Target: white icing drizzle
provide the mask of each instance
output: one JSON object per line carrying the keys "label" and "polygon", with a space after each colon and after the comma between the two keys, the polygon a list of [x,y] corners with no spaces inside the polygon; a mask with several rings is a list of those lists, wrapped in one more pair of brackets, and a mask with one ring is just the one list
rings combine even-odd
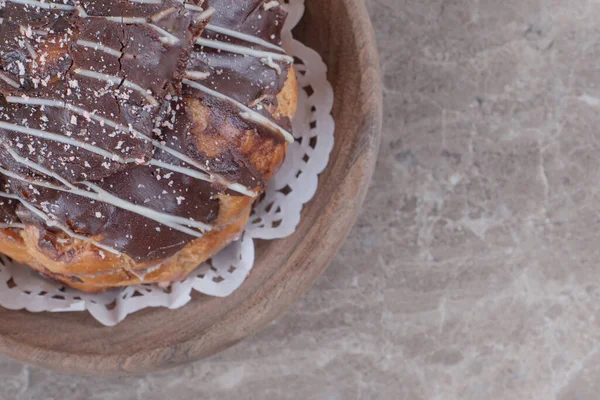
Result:
{"label": "white icing drizzle", "polygon": [[205,173],[210,175],[205,175],[194,170],[187,168],[174,165],[157,160],[152,159],[148,164],[158,167],[163,168],[189,176],[206,182],[217,183],[233,191],[249,197],[257,197],[257,193],[252,191],[240,184],[227,181],[217,175],[214,175],[207,172]]}
{"label": "white icing drizzle", "polygon": [[118,207],[152,219],[165,225],[197,237],[202,237],[202,234],[188,229],[183,230],[184,226],[188,226],[200,229],[204,231],[208,231],[212,230],[212,226],[192,219],[162,213],[143,206],[136,205],[118,197],[104,190],[98,186],[90,182],[85,181],[81,182],[98,194],[97,200],[111,204]]}
{"label": "white icing drizzle", "polygon": [[133,3],[148,4],[162,4],[163,0],[128,0]]}
{"label": "white icing drizzle", "polygon": [[[1,141],[2,146],[6,149],[14,160],[34,170],[42,173],[55,179],[68,187],[72,187],[72,185],[58,174],[54,172],[49,170],[41,165],[21,156],[17,153],[5,142]],[[14,177],[21,180],[30,181],[21,177],[17,174],[10,171],[5,170],[0,167],[4,174],[8,176]],[[54,188],[57,185],[48,184],[46,187]]]}
{"label": "white icing drizzle", "polygon": [[14,96],[7,96],[6,98],[7,102],[19,104],[39,106],[45,106],[63,108],[67,109],[73,112],[96,121],[107,125],[119,131],[128,132],[143,136],[150,140],[149,138],[135,130],[98,115],[94,112],[90,112],[66,102],[49,99]]}
{"label": "white icing drizzle", "polygon": [[55,227],[61,230],[69,236],[73,238],[81,240],[85,242],[90,243],[101,249],[105,250],[118,256],[122,256],[124,254],[117,250],[93,240],[88,237],[74,233],[71,229],[57,221],[50,218],[50,216],[35,207],[33,204],[18,196],[10,193],[0,192],[0,197],[8,198],[19,201],[24,206],[40,218],[50,227]]}
{"label": "white icing drizzle", "polygon": [[24,42],[25,46],[29,53],[32,59],[37,59],[37,54],[35,50],[31,44],[27,39],[24,39]]}
{"label": "white icing drizzle", "polygon": [[123,79],[119,77],[105,74],[89,70],[79,69],[75,69],[76,74],[88,77],[95,79],[102,80],[114,85],[119,85],[122,83]]}
{"label": "white icing drizzle", "polygon": [[20,84],[14,80],[2,73],[0,73],[0,80],[4,81],[5,82],[14,88],[18,89],[19,87],[20,89]]}
{"label": "white icing drizzle", "polygon": [[115,22],[127,24],[144,24],[148,23],[146,18],[138,17],[133,17],[111,16],[105,16],[101,18],[103,18],[110,21]]}
{"label": "white icing drizzle", "polygon": [[48,140],[51,140],[81,148],[88,151],[95,153],[109,159],[123,163],[127,161],[118,155],[107,151],[99,147],[67,137],[57,134],[19,125],[0,121],[0,129],[21,133]]}
{"label": "white icing drizzle", "polygon": [[186,228],[188,226],[200,229],[204,231],[209,231],[213,228],[209,225],[190,219],[171,215],[159,212],[152,209],[134,204],[118,197],[89,182],[81,182],[95,192],[90,192],[81,189],[71,184],[59,175],[28,159],[20,156],[4,143],[4,147],[8,150],[11,156],[18,162],[57,180],[68,188],[46,182],[31,180],[0,167],[0,173],[5,175],[34,185],[72,194],[111,205],[135,213],[192,236],[199,237],[203,237],[202,233]]}
{"label": "white icing drizzle", "polygon": [[154,24],[147,24],[148,26],[163,36],[160,38],[161,42],[172,45],[178,44],[180,41],[180,39],[174,35]]}
{"label": "white icing drizzle", "polygon": [[249,120],[276,131],[282,135],[288,143],[294,143],[294,137],[288,132],[267,118],[232,98],[221,93],[208,88],[196,82],[187,79],[183,79],[183,83],[193,88],[217,98],[231,103],[241,110],[240,116],[245,119]]}
{"label": "white icing drizzle", "polygon": [[282,47],[275,45],[267,41],[257,37],[247,34],[212,24],[208,24],[205,29],[222,34],[235,38],[259,45],[264,47],[269,48],[283,52],[286,52]]}
{"label": "white icing drizzle", "polygon": [[184,3],[184,7],[187,9],[194,11],[201,12],[202,12],[205,10],[201,7],[193,4],[188,3]]}
{"label": "white icing drizzle", "polygon": [[215,10],[214,8],[210,7],[208,9],[197,16],[198,19],[203,21],[209,18],[214,14]]}
{"label": "white icing drizzle", "polygon": [[49,34],[49,30],[39,30],[34,29],[33,30],[31,26],[28,26],[20,25],[19,29],[21,33],[22,34],[26,36],[27,36],[29,31],[34,34],[42,36],[46,36]]}
{"label": "white icing drizzle", "polygon": [[144,88],[134,82],[124,79],[122,83],[123,86],[138,92],[143,95],[144,95],[146,99],[150,104],[154,106],[158,106],[159,104],[157,100],[152,96],[152,94],[151,90],[147,89]]}
{"label": "white icing drizzle", "polygon": [[76,43],[81,46],[94,49],[94,50],[101,51],[107,54],[117,57],[121,57],[123,54],[122,52],[103,45],[104,44],[88,41],[82,40],[78,40]]}
{"label": "white icing drizzle", "polygon": [[157,100],[151,95],[151,91],[143,88],[137,84],[126,79],[89,70],[80,69],[76,69],[75,72],[76,74],[96,79],[105,81],[111,84],[122,85],[125,87],[136,91],[146,98],[149,103],[154,106],[158,106],[159,104]]}
{"label": "white icing drizzle", "polygon": [[48,2],[44,2],[32,0],[7,0],[10,2],[17,4],[25,5],[29,5],[40,8],[44,9],[57,10],[62,10],[71,11],[75,9],[75,7],[70,5],[57,3]]}
{"label": "white icing drizzle", "polygon": [[[97,121],[113,128],[119,131],[131,133],[137,138],[151,142],[155,147],[159,148],[186,163],[195,167],[207,175],[203,175],[191,169],[174,165],[156,160],[151,160],[150,164],[176,172],[183,173],[187,175],[207,182],[218,183],[238,193],[251,197],[256,197],[258,194],[252,191],[241,184],[230,182],[217,175],[211,173],[206,167],[190,157],[151,138],[134,129],[125,126],[91,112],[65,102],[55,100],[35,98],[27,98],[15,96],[6,96],[6,102],[30,105],[46,106],[64,108],[83,116]],[[60,135],[50,134],[51,136],[45,138],[53,141],[55,136],[69,140],[68,144],[83,148],[86,150],[121,163],[139,163],[135,160],[129,159],[124,159],[120,156],[116,154],[108,152],[98,147],[72,139],[66,138]],[[29,128],[13,125],[13,128],[7,130],[19,129],[18,132],[22,133]],[[38,137],[43,131],[35,132]],[[2,122],[0,122],[0,128],[2,128]]]}
{"label": "white icing drizzle", "polygon": [[[162,43],[170,45],[176,45],[181,41],[178,37],[151,22],[157,22],[166,17],[176,10],[174,7],[172,7],[155,14],[149,18],[139,17],[105,16],[101,17],[110,21],[127,24],[139,24],[146,25],[157,32],[161,35],[160,39]],[[194,11],[204,11],[197,18],[201,20],[204,20],[210,17],[214,12],[214,8],[210,7],[205,11],[200,7],[185,3],[185,7]],[[140,3],[153,4],[146,0],[134,1],[136,0],[128,0]]]}
{"label": "white icing drizzle", "polygon": [[268,10],[272,8],[280,6],[280,4],[278,1],[274,0],[268,2],[263,4],[263,9]]}
{"label": "white icing drizzle", "polygon": [[269,57],[263,58],[260,61],[264,64],[272,68],[276,71],[277,75],[280,75],[282,72],[281,67],[273,61],[272,57],[270,55]]}
{"label": "white icing drizzle", "polygon": [[279,54],[265,51],[252,49],[247,47],[236,45],[219,41],[202,38],[196,39],[196,44],[207,47],[215,49],[229,52],[237,54],[247,55],[259,58],[263,58],[270,57],[274,60],[283,61],[289,63],[293,63],[294,58],[283,54]]}
{"label": "white icing drizzle", "polygon": [[211,73],[207,72],[197,71],[187,70],[185,73],[186,78],[193,80],[203,80],[209,77]]}
{"label": "white icing drizzle", "polygon": [[24,25],[19,25],[19,30],[21,34],[29,38],[31,34],[42,35],[40,36],[45,36],[49,34],[49,30],[38,30],[34,29],[30,26]]}
{"label": "white icing drizzle", "polygon": [[84,8],[80,6],[75,6],[76,11],[78,12],[80,17],[83,18],[87,18],[88,16],[88,15]]}
{"label": "white icing drizzle", "polygon": [[147,165],[152,165],[161,168],[167,169],[171,171],[176,172],[207,182],[214,182],[210,175],[208,175],[204,172],[199,172],[192,169],[187,168],[167,163],[156,159],[152,159]]}
{"label": "white icing drizzle", "polygon": [[[207,179],[197,178],[212,183],[217,183],[227,188],[236,192],[253,198],[259,195],[243,185],[233,182],[231,182],[218,175],[211,172],[203,165],[186,155],[161,143],[142,134],[139,134],[139,137],[147,138],[154,146],[172,155],[182,161],[195,167],[199,170],[207,174]],[[181,172],[180,167],[169,164],[163,164],[162,166],[167,169],[177,172]],[[194,177],[199,177],[195,174],[191,174],[195,171],[190,169],[185,169],[189,172],[185,174]],[[153,160],[149,163],[156,165],[157,160]]]}
{"label": "white icing drizzle", "polygon": [[[171,7],[164,10],[162,10],[156,13],[149,18],[153,22],[157,22],[167,17],[177,10],[175,7]],[[134,0],[129,0],[132,1]]]}

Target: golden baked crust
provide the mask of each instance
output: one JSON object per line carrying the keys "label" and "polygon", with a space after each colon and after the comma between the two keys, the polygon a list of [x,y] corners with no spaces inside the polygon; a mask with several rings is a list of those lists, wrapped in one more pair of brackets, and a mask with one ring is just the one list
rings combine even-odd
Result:
{"label": "golden baked crust", "polygon": [[[183,279],[199,265],[211,257],[238,237],[245,227],[254,201],[252,197],[221,194],[219,198],[219,213],[211,231],[188,244],[173,257],[158,263],[139,263],[125,255],[118,256],[113,254],[101,252],[90,242],[72,238],[62,234],[46,232],[46,235],[56,235],[51,242],[55,244],[52,250],[40,247],[40,229],[32,224],[21,230],[11,229],[0,230],[0,251],[17,261],[28,265],[42,274],[85,292],[98,292],[114,287],[144,283],[171,282]],[[194,127],[191,133],[196,137],[198,148],[214,157],[232,147],[242,154],[267,182],[283,163],[288,143],[258,134],[257,130],[243,130],[230,123],[219,127],[219,137],[205,135],[209,113],[206,105],[196,99],[190,98],[185,100],[186,106],[194,117]],[[297,104],[297,85],[295,73],[290,66],[285,84],[277,96],[278,104],[272,115],[291,118],[295,115]]]}

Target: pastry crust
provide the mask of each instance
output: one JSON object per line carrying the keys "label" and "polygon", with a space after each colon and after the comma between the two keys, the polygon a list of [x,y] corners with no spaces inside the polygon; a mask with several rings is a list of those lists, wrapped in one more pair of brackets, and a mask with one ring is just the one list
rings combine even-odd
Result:
{"label": "pastry crust", "polygon": [[[189,243],[175,255],[159,262],[136,262],[125,254],[119,256],[101,250],[89,242],[73,238],[60,233],[52,233],[30,224],[24,229],[0,229],[0,252],[21,263],[26,264],[48,277],[85,292],[100,292],[114,287],[145,283],[170,282],[182,280],[200,264],[210,258],[237,238],[244,231],[255,198],[234,194],[219,194],[219,213],[211,231]],[[287,150],[287,143],[258,133],[256,129],[243,130],[233,124],[219,125],[219,135],[215,138],[214,133],[209,136],[205,132],[209,122],[209,106],[194,98],[185,98],[186,107],[193,116],[194,125],[191,134],[195,136],[198,149],[213,157],[217,157],[222,152],[232,148],[242,155],[267,183],[282,164]],[[274,116],[292,118],[296,112],[297,102],[297,84],[294,71],[290,66],[285,84],[277,96],[277,108],[273,111]],[[42,241],[39,234],[51,235]],[[100,241],[101,237],[91,239]]]}

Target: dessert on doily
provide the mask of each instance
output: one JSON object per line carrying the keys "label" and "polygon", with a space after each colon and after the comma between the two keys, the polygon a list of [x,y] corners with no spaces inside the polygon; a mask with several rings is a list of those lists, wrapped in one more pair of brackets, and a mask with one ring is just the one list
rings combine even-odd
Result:
{"label": "dessert on doily", "polygon": [[292,60],[281,47],[281,34],[286,14],[277,1],[243,0],[180,1],[176,0],[68,0],[64,1],[8,0],[2,6],[0,32],[0,212],[0,252],[64,284],[89,292],[139,283],[169,282],[183,279],[200,264],[239,236],[245,226],[253,204],[283,161],[291,135],[291,122],[296,107],[297,91]]}

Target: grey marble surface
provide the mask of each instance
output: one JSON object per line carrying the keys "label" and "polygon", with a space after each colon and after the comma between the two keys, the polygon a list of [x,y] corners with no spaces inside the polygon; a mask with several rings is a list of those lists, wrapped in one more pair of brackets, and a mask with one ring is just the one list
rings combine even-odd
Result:
{"label": "grey marble surface", "polygon": [[219,355],[196,364],[139,378],[101,379],[67,377],[0,358],[0,399],[328,399],[534,399],[583,400],[600,398],[600,194],[597,186],[600,168],[600,32],[600,2],[593,0],[368,0],[377,33],[383,65],[386,108],[381,156],[364,212],[339,256],[311,291],[291,311],[260,334]]}

